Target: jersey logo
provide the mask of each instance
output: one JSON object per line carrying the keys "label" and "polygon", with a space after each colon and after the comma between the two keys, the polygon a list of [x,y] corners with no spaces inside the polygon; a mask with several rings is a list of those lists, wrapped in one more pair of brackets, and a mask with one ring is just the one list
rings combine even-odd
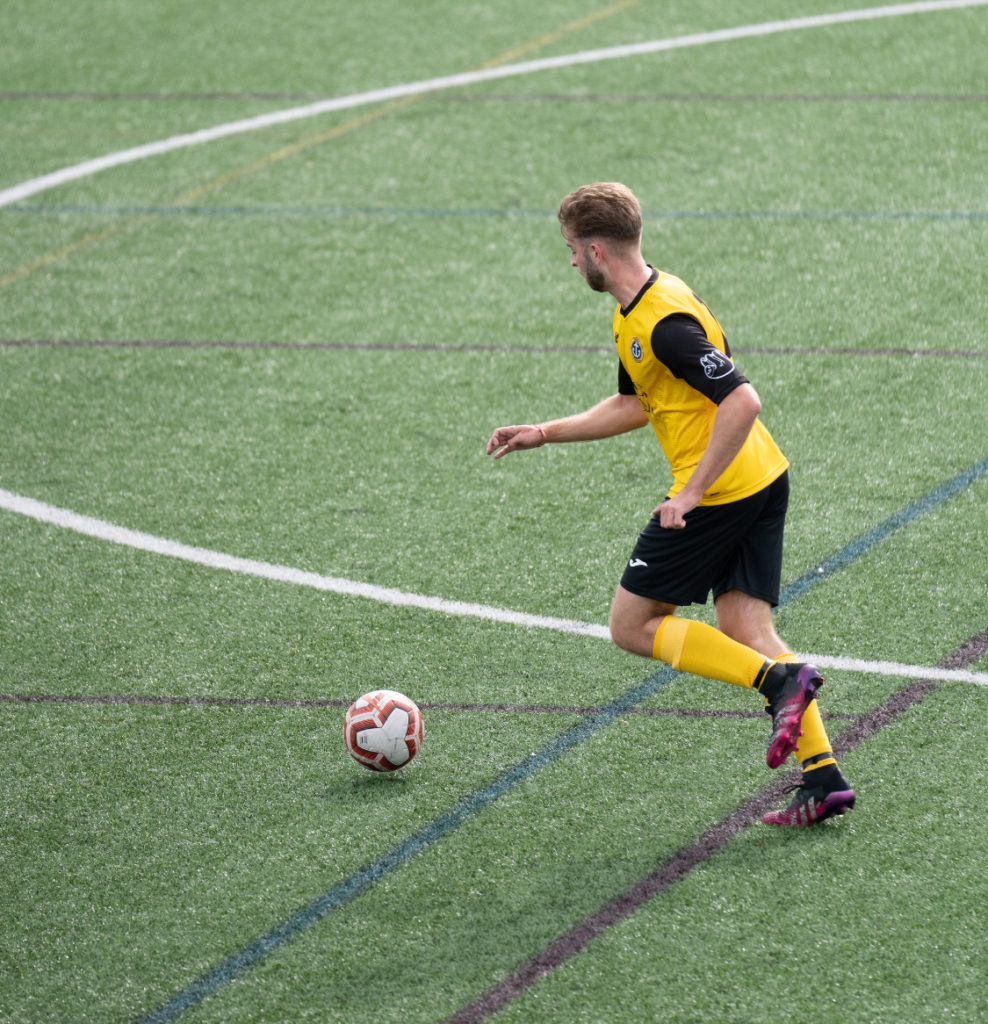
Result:
{"label": "jersey logo", "polygon": [[643,352],[641,344],[638,338],[633,338],[630,349],[632,357],[637,362],[641,362],[643,357]]}
{"label": "jersey logo", "polygon": [[729,359],[718,351],[714,350],[703,355],[700,360],[700,364],[707,378],[713,380],[719,379],[727,376],[733,371],[733,365]]}

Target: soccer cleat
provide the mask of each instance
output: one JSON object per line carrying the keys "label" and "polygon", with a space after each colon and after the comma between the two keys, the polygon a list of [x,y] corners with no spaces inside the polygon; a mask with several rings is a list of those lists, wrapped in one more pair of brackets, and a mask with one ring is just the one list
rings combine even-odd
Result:
{"label": "soccer cleat", "polygon": [[768,812],[762,818],[763,823],[772,825],[793,826],[804,826],[814,824],[830,817],[842,815],[855,806],[855,793],[843,775],[838,772],[836,780],[832,780],[836,788],[823,784],[815,786],[809,786],[804,775],[802,782],[790,788],[795,794],[792,800],[786,808]]}
{"label": "soccer cleat", "polygon": [[769,669],[759,688],[769,701],[767,709],[773,720],[772,730],[766,756],[767,765],[772,769],[783,765],[796,748],[801,731],[800,725],[803,714],[824,681],[817,669],[813,665],[793,663],[775,663]]}

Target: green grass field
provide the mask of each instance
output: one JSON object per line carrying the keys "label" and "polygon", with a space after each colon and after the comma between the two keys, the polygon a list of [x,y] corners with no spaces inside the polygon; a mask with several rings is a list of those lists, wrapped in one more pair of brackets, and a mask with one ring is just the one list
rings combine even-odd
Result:
{"label": "green grass field", "polygon": [[[988,705],[988,130],[988,3],[887,9],[870,2],[689,0],[297,3],[8,0],[0,42],[0,768],[0,1022],[234,1022],[662,1024],[968,1024],[988,1019],[988,788],[984,785]],[[501,621],[498,610],[601,626],[634,538],[668,485],[668,471],[650,432],[490,461],[483,450],[493,426],[551,418],[592,404],[615,388],[610,299],[592,293],[569,265],[554,209],[571,188],[599,179],[626,181],[643,201],[648,259],[691,283],[716,312],[794,470],[779,628],[795,649],[830,665],[821,704],[859,804],[849,816],[809,829],[770,829],[759,822],[795,772],[764,767],[768,723],[752,693],[634,659],[598,636]],[[143,145],[337,97],[587,51],[689,36],[688,44],[379,98],[25,188],[43,176]],[[401,690],[423,705],[427,739],[417,760],[391,777],[363,771],[342,747],[342,708],[381,685]],[[718,38],[710,33],[843,11],[879,14]],[[225,569],[222,555],[312,574],[294,581]],[[470,603],[479,614],[444,613],[416,597]],[[126,529],[188,547],[144,550]]]}

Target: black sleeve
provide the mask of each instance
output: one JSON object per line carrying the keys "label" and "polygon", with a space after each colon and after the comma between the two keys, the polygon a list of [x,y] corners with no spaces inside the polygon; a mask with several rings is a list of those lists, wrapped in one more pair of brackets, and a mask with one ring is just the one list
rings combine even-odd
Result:
{"label": "black sleeve", "polygon": [[740,385],[749,381],[739,372],[729,358],[711,343],[698,320],[687,314],[675,313],[658,322],[653,330],[651,341],[654,355],[676,376],[717,404]]}
{"label": "black sleeve", "polygon": [[627,372],[623,364],[619,359],[618,378],[618,393],[622,395],[632,395],[636,394],[634,386],[630,376]]}

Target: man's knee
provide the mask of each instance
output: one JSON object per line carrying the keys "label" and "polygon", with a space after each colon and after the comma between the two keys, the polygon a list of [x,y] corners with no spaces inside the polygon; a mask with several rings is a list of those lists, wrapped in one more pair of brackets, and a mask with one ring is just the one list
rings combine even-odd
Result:
{"label": "man's knee", "polygon": [[637,653],[641,645],[641,632],[632,629],[627,621],[612,613],[609,623],[609,627],[612,640],[620,649],[633,653]]}
{"label": "man's knee", "polygon": [[673,613],[675,609],[671,606],[632,594],[619,586],[611,607],[609,626],[613,642],[621,649],[645,657],[653,657],[653,643],[658,626],[666,615]]}
{"label": "man's knee", "polygon": [[737,591],[728,591],[715,602],[719,629],[730,638],[763,654],[771,650],[767,657],[774,657],[785,648],[775,629],[774,612],[769,603]]}
{"label": "man's knee", "polygon": [[627,617],[621,614],[617,606],[618,603],[616,598],[610,609],[608,626],[613,643],[622,649],[627,650],[627,645],[629,641],[629,630]]}

